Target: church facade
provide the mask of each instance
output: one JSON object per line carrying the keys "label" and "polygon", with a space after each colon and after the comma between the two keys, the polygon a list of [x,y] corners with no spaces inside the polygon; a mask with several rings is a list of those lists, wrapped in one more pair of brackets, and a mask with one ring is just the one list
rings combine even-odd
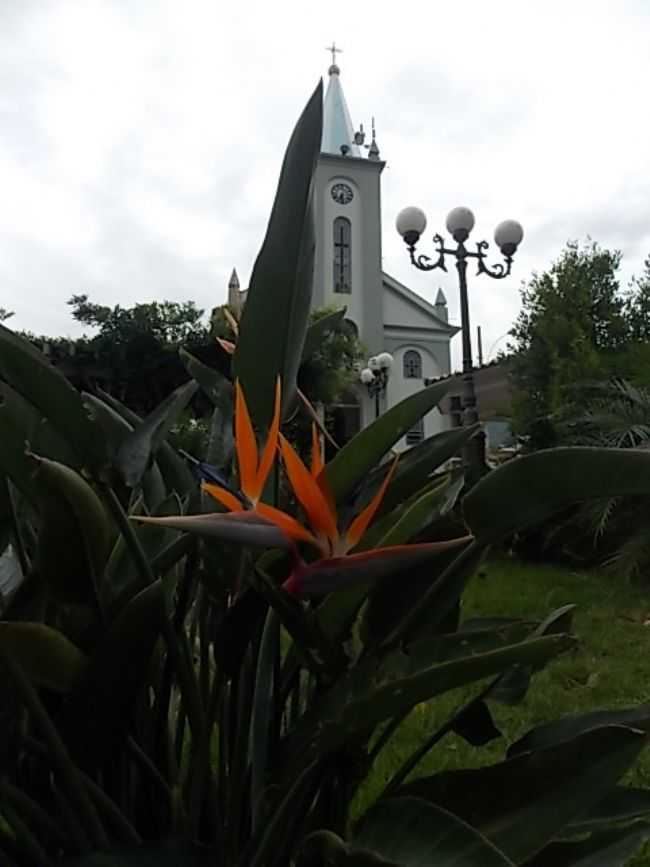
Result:
{"label": "church facade", "polygon": [[[314,273],[313,307],[346,307],[346,318],[354,327],[370,356],[389,351],[394,361],[385,391],[380,397],[381,412],[423,387],[425,378],[444,377],[450,373],[450,340],[460,329],[448,322],[446,298],[440,290],[433,305],[382,270],[381,178],[385,163],[381,160],[373,126],[371,142],[366,144],[362,128],[355,133],[342,89],[338,64],[331,63],[324,105],[322,145],[315,176],[314,207],[316,246]],[[375,418],[376,404],[360,381],[349,393],[340,409],[344,419],[340,435],[344,440]],[[447,417],[434,410],[398,444],[398,449],[412,445],[450,425]],[[229,289],[229,302],[241,303],[234,272]]]}

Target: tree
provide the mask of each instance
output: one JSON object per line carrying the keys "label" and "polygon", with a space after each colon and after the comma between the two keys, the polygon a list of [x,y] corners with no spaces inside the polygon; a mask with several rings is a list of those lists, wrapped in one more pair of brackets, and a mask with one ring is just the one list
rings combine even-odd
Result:
{"label": "tree", "polygon": [[[650,564],[650,544],[645,523],[640,517],[650,513],[650,497],[645,496],[629,497],[606,497],[582,503],[570,510],[567,520],[555,529],[554,536],[562,540],[566,553],[584,561],[594,559],[624,579],[648,575]],[[578,387],[575,404],[579,409],[559,427],[563,444],[622,449],[648,449],[650,442],[650,391],[621,379],[606,381]]]}
{"label": "tree", "polygon": [[168,301],[139,304],[126,308],[120,306],[110,307],[91,302],[86,295],[74,295],[68,303],[76,320],[98,330],[94,337],[75,342],[75,355],[67,361],[66,368],[77,368],[73,377],[85,385],[97,383],[140,412],[147,412],[157,404],[163,396],[186,379],[187,374],[178,356],[179,346],[209,349],[209,330],[202,322],[203,312],[191,300],[181,303]]}
{"label": "tree", "polygon": [[100,337],[116,340],[120,343],[127,342],[135,336],[145,334],[163,344],[177,344],[205,339],[208,333],[207,328],[200,323],[205,311],[197,308],[193,300],[180,303],[167,301],[135,304],[132,308],[124,308],[118,305],[112,308],[90,302],[87,295],[72,295],[68,303],[72,308],[73,318],[87,325],[98,328]]}
{"label": "tree", "polygon": [[631,339],[636,342],[647,342],[650,338],[650,254],[644,261],[644,271],[641,276],[633,278],[628,292],[625,297],[624,310],[628,323]]}
{"label": "tree", "polygon": [[511,332],[512,375],[515,392],[513,403],[513,416],[516,432],[527,437],[532,448],[552,445],[556,442],[555,419],[570,400],[568,388],[578,382],[606,378],[615,368],[615,355],[625,344],[629,333],[625,312],[625,303],[619,292],[618,271],[621,259],[621,253],[601,248],[596,242],[570,242],[548,271],[534,275],[521,289],[522,308]]}

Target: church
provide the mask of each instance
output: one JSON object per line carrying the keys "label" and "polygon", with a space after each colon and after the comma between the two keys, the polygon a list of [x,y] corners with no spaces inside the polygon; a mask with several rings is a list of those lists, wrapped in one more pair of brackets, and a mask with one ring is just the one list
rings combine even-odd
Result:
{"label": "church", "polygon": [[[339,441],[344,441],[375,418],[377,410],[382,412],[423,387],[425,379],[444,377],[450,374],[450,340],[461,329],[449,323],[446,298],[439,289],[434,305],[382,270],[381,176],[386,163],[380,157],[373,120],[371,140],[367,145],[362,127],[355,133],[342,87],[340,70],[333,47],[333,61],[328,70],[328,83],[324,99],[322,145],[315,176],[314,213],[316,237],[313,298],[312,307],[346,307],[346,316],[371,356],[389,352],[393,360],[386,386],[377,400],[360,380],[337,409]],[[416,444],[421,440],[449,426],[448,418],[434,409],[398,443],[398,450]],[[229,304],[239,308],[245,300],[245,292],[240,292],[237,276],[234,270],[229,285]]]}

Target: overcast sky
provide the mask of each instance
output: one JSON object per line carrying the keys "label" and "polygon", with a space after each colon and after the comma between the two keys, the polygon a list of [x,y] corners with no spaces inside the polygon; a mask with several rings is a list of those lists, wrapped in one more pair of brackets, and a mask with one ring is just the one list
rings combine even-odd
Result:
{"label": "overcast sky", "polygon": [[526,235],[510,279],[498,282],[483,277],[470,282],[472,322],[483,326],[485,351],[495,353],[518,311],[520,282],[552,262],[568,239],[587,237],[624,252],[623,286],[650,251],[650,4],[647,0],[555,0],[376,3],[163,0],[0,0],[0,305],[16,311],[12,327],[53,335],[80,333],[65,304],[71,294],[85,292],[96,302],[127,305],[151,299],[191,300],[208,309],[225,300],[227,279],[234,264],[245,286],[264,232],[285,144],[299,113],[330,59],[324,49],[334,38],[344,51],[339,60],[341,79],[355,127],[375,115],[381,156],[387,163],[383,176],[383,268],[432,301],[439,284],[447,291],[452,319],[459,318],[456,284],[414,272],[394,228],[394,216],[405,204],[418,204],[428,213],[431,232],[443,229],[446,212],[458,203],[472,207],[478,219],[474,237],[491,239],[495,223],[510,216],[523,222]]}

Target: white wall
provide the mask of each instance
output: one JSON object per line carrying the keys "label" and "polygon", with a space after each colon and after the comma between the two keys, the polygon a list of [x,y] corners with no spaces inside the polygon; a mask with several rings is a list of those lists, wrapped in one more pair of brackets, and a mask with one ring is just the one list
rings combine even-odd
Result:
{"label": "white wall", "polygon": [[396,327],[401,326],[431,330],[432,326],[432,317],[412,304],[395,292],[384,286],[384,295],[383,304],[385,325]]}
{"label": "white wall", "polygon": [[[392,406],[412,394],[424,388],[424,378],[435,378],[441,376],[442,372],[433,356],[427,349],[415,344],[405,344],[392,351],[394,362],[387,388],[387,405]],[[403,369],[404,354],[409,350],[415,350],[420,354],[422,361],[422,379],[414,379],[404,378]],[[448,422],[436,408],[424,417],[424,434],[425,438],[447,428]],[[397,450],[407,449],[405,438],[398,443]]]}

